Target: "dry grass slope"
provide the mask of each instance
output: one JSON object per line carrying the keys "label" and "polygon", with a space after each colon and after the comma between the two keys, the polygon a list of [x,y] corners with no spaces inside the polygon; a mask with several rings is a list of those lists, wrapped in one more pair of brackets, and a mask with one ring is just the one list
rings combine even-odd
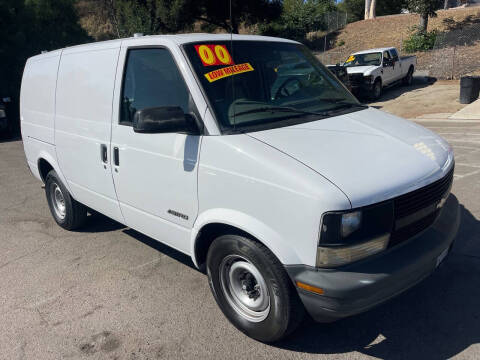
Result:
{"label": "dry grass slope", "polygon": [[[326,64],[332,64],[343,61],[348,55],[354,52],[366,49],[389,46],[396,46],[403,54],[403,40],[409,36],[410,28],[418,24],[419,19],[417,14],[401,14],[381,17],[373,20],[361,21],[349,24],[337,34],[336,43],[343,43],[344,45],[335,47],[327,52],[319,54],[320,59]],[[462,8],[438,11],[438,17],[429,19],[429,31],[436,29],[444,32],[447,28],[445,20],[450,19],[457,23],[473,23],[480,22],[480,7]],[[461,46],[456,49],[457,62],[454,77],[457,78],[461,75],[478,72],[480,68],[480,41],[466,46]],[[438,58],[438,54],[431,52],[416,53],[418,60],[418,68],[422,70],[431,70]],[[452,74],[449,66],[444,74],[437,75],[441,78],[448,78]],[[472,66],[472,62],[478,64],[478,66]],[[465,64],[464,69],[461,64]]]}

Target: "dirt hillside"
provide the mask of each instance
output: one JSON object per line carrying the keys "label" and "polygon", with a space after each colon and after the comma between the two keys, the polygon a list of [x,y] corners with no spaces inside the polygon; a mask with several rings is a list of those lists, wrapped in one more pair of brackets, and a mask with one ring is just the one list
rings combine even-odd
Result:
{"label": "dirt hillside", "polygon": [[[335,45],[332,49],[318,55],[324,64],[332,64],[343,61],[350,53],[371,48],[390,46],[396,46],[402,54],[406,54],[403,48],[403,42],[409,35],[411,28],[419,23],[419,18],[417,14],[402,14],[380,17],[373,20],[360,21],[349,24],[336,34],[332,34],[332,41]],[[478,35],[466,46],[459,40],[456,48],[443,49],[441,53],[434,51],[416,53],[418,60],[418,70],[430,70],[439,74],[433,74],[441,78],[449,78],[453,74],[456,79],[462,75],[479,72],[480,67],[480,30]],[[480,7],[468,7],[446,10],[440,10],[437,17],[429,20],[429,31],[436,29],[440,31],[448,31],[447,22],[459,29],[470,26],[478,25],[478,29],[480,29]],[[441,62],[441,69],[438,69]]]}

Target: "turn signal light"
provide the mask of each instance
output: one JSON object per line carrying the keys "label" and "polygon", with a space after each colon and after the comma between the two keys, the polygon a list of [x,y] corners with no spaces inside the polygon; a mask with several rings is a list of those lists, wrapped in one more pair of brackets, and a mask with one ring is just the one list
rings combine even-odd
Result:
{"label": "turn signal light", "polygon": [[297,287],[298,287],[307,291],[313,292],[321,295],[324,294],[324,290],[321,288],[320,288],[303,283],[302,283],[298,281],[296,283]]}

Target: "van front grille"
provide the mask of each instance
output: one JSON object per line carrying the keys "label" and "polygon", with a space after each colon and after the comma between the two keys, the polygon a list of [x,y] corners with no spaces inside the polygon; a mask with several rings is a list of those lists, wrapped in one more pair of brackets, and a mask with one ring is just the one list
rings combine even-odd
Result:
{"label": "van front grille", "polygon": [[408,224],[403,226],[396,226],[391,235],[390,246],[394,246],[416,235],[433,224],[440,212],[437,206],[448,194],[450,190],[453,180],[454,168],[452,165],[452,169],[442,178],[424,187],[398,197],[394,199],[394,218],[396,223],[400,224],[407,219]]}

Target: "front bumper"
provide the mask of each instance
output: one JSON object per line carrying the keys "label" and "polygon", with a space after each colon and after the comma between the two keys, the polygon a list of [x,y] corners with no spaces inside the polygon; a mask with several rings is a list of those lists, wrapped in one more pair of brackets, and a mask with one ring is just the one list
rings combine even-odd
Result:
{"label": "front bumper", "polygon": [[365,82],[366,83],[351,83],[351,89],[352,93],[357,94],[355,95],[360,95],[364,93],[365,93],[369,94],[372,90],[373,92],[373,84]]}
{"label": "front bumper", "polygon": [[423,232],[409,240],[384,252],[353,264],[336,269],[320,269],[302,265],[286,266],[287,271],[295,284],[297,281],[324,289],[324,294],[320,295],[297,288],[300,297],[306,309],[313,319],[320,322],[329,322],[363,312],[391,298],[413,286],[431,274],[437,266],[437,260],[444,250],[450,248],[457,233],[460,221],[459,203],[454,196],[450,195],[434,224]]}

